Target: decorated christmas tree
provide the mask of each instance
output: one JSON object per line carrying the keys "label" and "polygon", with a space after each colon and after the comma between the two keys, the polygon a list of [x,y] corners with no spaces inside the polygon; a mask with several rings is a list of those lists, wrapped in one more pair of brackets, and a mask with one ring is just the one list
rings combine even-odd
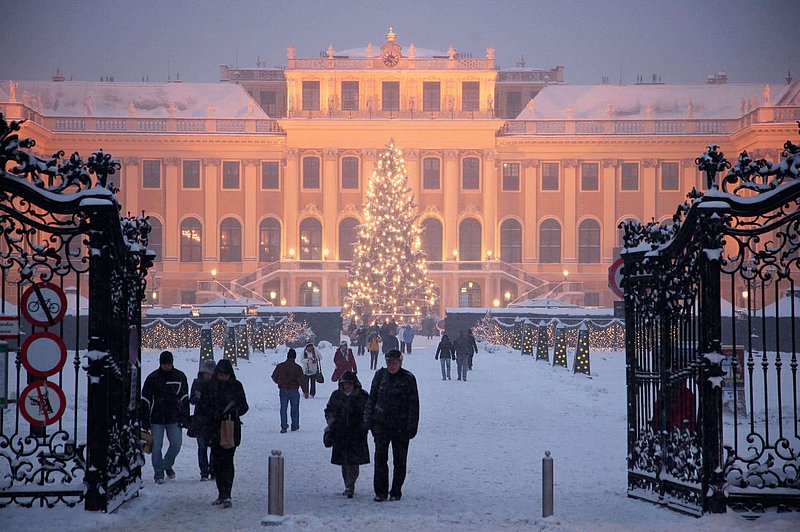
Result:
{"label": "decorated christmas tree", "polygon": [[202,327],[200,337],[200,349],[199,366],[202,367],[203,363],[209,360],[214,361],[214,356],[212,336],[212,329],[210,323],[205,323]]}
{"label": "decorated christmas tree", "polygon": [[312,341],[315,335],[306,321],[304,320],[300,322],[296,321],[293,313],[289,312],[287,316],[276,325],[276,344],[281,345],[293,343],[303,343]]}
{"label": "decorated christmas tree", "polygon": [[247,324],[245,319],[243,317],[236,327],[236,354],[237,360],[240,359],[249,360],[249,348],[247,338]]}
{"label": "decorated christmas tree", "polygon": [[544,360],[549,362],[549,356],[548,333],[547,326],[544,320],[540,320],[538,327],[537,351],[536,360]]}
{"label": "decorated christmas tree", "polygon": [[568,369],[567,354],[566,329],[564,325],[559,323],[560,324],[556,327],[555,336],[555,344],[554,351],[553,366],[560,366]]}
{"label": "decorated christmas tree", "polygon": [[419,320],[424,307],[435,305],[434,285],[427,275],[427,263],[421,247],[421,233],[411,191],[407,186],[407,176],[401,151],[391,142],[380,154],[367,188],[367,195],[363,212],[363,223],[359,228],[352,261],[347,280],[347,291],[342,310],[345,321],[367,315],[380,318],[414,323]]}
{"label": "decorated christmas tree", "polygon": [[514,321],[514,325],[512,330],[510,342],[510,347],[515,350],[522,349],[522,328],[524,319],[517,317]]}
{"label": "decorated christmas tree", "polygon": [[579,329],[576,352],[573,364],[573,373],[580,373],[590,375],[589,337],[589,329],[584,322]]}
{"label": "decorated christmas tree", "polygon": [[531,356],[533,355],[535,339],[535,330],[531,321],[526,319],[523,323],[522,328],[522,342],[521,355],[527,355]]}
{"label": "decorated christmas tree", "polygon": [[253,336],[253,352],[265,352],[265,347],[264,326],[263,322],[259,316],[254,323],[253,333],[252,338]]}
{"label": "decorated christmas tree", "polygon": [[223,348],[223,357],[231,363],[235,367],[237,362],[236,355],[236,333],[234,324],[231,322],[227,322],[225,341]]}

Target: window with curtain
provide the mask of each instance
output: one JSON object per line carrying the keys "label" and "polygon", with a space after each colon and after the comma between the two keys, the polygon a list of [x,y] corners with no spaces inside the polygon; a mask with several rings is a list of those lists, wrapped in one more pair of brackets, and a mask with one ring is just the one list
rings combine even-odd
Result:
{"label": "window with curtain", "polygon": [[202,228],[200,222],[194,218],[188,218],[181,223],[180,232],[180,258],[181,262],[202,262]]}

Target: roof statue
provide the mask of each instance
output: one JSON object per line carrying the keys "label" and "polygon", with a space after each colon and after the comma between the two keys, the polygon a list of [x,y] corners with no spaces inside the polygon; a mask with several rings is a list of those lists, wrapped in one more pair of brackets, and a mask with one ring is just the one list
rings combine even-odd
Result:
{"label": "roof statue", "polygon": [[769,84],[765,84],[763,88],[763,91],[764,105],[767,106],[771,105],[770,99],[770,95],[771,89]]}
{"label": "roof statue", "polygon": [[18,87],[19,83],[11,80],[9,82],[9,102],[16,102],[16,91]]}

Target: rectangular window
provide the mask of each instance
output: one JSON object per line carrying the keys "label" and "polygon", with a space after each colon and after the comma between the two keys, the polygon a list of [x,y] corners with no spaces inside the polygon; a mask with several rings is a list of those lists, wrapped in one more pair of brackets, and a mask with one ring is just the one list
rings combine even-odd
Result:
{"label": "rectangular window", "polygon": [[240,189],[240,165],[238,161],[223,161],[223,172],[222,189]]}
{"label": "rectangular window", "polygon": [[427,189],[438,190],[440,187],[440,160],[434,157],[424,158],[423,165],[423,189]]}
{"label": "rectangular window", "polygon": [[200,161],[196,160],[184,160],[182,163],[182,188],[187,189],[200,189]]}
{"label": "rectangular window", "polygon": [[522,97],[521,92],[514,91],[506,93],[506,117],[511,118],[515,118],[521,113],[522,109]]}
{"label": "rectangular window", "polygon": [[345,157],[342,159],[341,178],[341,189],[359,189],[359,160],[355,157]]}
{"label": "rectangular window", "polygon": [[479,111],[480,103],[480,82],[462,82],[462,111],[468,112]]}
{"label": "rectangular window", "polygon": [[541,189],[549,191],[559,191],[559,163],[554,163],[550,162],[548,163],[542,163],[542,174]]}
{"label": "rectangular window", "polygon": [[635,191],[639,189],[639,168],[638,163],[623,162],[621,168],[621,190],[626,191]]}
{"label": "rectangular window", "polygon": [[275,117],[278,116],[277,101],[277,94],[273,91],[261,91],[260,94],[260,104],[265,113],[271,117]]}
{"label": "rectangular window", "polygon": [[143,160],[143,173],[142,188],[157,189],[161,187],[161,162],[158,160]]}
{"label": "rectangular window", "polygon": [[581,163],[581,190],[586,191],[595,191],[599,190],[599,163]]}
{"label": "rectangular window", "polygon": [[382,111],[400,111],[400,86],[399,82],[385,81],[382,84]]}
{"label": "rectangular window", "polygon": [[341,107],[342,110],[355,111],[359,110],[359,81],[341,81],[341,92],[342,96]]}
{"label": "rectangular window", "polygon": [[502,191],[520,191],[520,167],[519,163],[504,163],[503,166]]}
{"label": "rectangular window", "polygon": [[437,112],[441,110],[440,87],[440,82],[423,82],[423,111],[428,112]]}
{"label": "rectangular window", "polygon": [[279,190],[279,163],[276,161],[263,161],[261,164],[261,180],[262,184],[261,188],[264,190]]}
{"label": "rectangular window", "polygon": [[320,189],[320,159],[317,157],[305,157],[303,160],[303,188],[308,189]]}
{"label": "rectangular window", "polygon": [[319,81],[302,81],[302,110],[307,111],[311,111],[320,110],[320,85]]}
{"label": "rectangular window", "polygon": [[661,190],[679,190],[679,163],[675,162],[664,162],[661,166]]}
{"label": "rectangular window", "polygon": [[462,160],[462,190],[480,190],[480,162],[478,158],[473,157],[469,157]]}

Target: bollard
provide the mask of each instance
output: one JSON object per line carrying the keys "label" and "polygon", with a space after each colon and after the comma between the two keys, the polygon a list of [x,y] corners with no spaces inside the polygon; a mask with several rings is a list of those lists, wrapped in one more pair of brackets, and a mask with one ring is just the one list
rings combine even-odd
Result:
{"label": "bollard", "polygon": [[272,450],[269,458],[268,471],[268,513],[271,515],[283,516],[284,512],[284,459],[280,450]]}
{"label": "bollard", "polygon": [[545,456],[542,460],[542,516],[547,517],[553,515],[553,459],[550,455],[550,451],[545,451]]}

